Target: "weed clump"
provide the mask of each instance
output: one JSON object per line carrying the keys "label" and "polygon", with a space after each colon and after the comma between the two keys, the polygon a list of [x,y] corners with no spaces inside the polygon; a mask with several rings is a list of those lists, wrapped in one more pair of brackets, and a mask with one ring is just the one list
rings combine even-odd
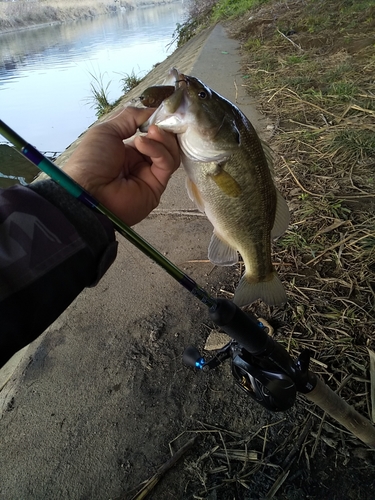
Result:
{"label": "weed clump", "polygon": [[88,99],[92,102],[92,106],[95,109],[97,117],[101,117],[109,112],[114,108],[114,103],[109,102],[108,91],[110,81],[105,85],[103,81],[103,75],[96,76],[90,73],[94,81],[90,84],[91,90],[91,97]]}
{"label": "weed clump", "polygon": [[134,88],[142,82],[143,78],[135,74],[134,70],[134,68],[130,74],[125,74],[123,78],[121,79],[122,85],[122,89],[124,93],[125,94]]}
{"label": "weed clump", "polygon": [[[96,112],[96,116],[99,118],[113,110],[119,103],[123,97],[123,96],[112,102],[109,99],[109,94],[108,92],[111,81],[104,85],[103,75],[96,76],[96,75],[90,73],[94,81],[91,84],[91,97],[89,98]],[[135,74],[134,70],[129,74],[125,74],[121,80],[123,93],[126,94],[138,85],[143,79]]]}

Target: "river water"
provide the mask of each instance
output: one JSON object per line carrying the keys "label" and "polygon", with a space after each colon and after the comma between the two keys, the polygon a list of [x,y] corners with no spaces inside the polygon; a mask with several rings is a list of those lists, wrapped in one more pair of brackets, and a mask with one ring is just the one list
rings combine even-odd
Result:
{"label": "river water", "polygon": [[169,46],[177,23],[183,22],[183,3],[177,2],[171,4],[125,11],[119,14],[99,16],[91,19],[47,26],[4,34],[0,34],[0,118],[31,144],[43,152],[61,152],[97,119],[92,104],[91,83],[95,83],[94,78],[102,79],[104,87],[108,86],[109,101],[114,101],[123,94],[121,80],[125,76],[133,73],[141,77],[151,70],[153,65],[162,61],[172,53],[176,46]]}

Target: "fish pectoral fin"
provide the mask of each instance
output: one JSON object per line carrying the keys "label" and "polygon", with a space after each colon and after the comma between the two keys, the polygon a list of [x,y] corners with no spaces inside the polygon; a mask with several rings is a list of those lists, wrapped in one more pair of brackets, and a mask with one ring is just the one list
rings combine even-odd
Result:
{"label": "fish pectoral fin", "polygon": [[258,281],[251,280],[251,278],[245,273],[243,277],[242,277],[234,295],[233,302],[240,307],[248,305],[259,299],[271,306],[279,306],[287,302],[287,297],[283,286],[276,272],[274,270],[267,278],[266,280]]}
{"label": "fish pectoral fin", "polygon": [[288,206],[285,200],[281,194],[277,189],[276,191],[277,197],[275,218],[273,227],[271,231],[271,240],[275,239],[283,235],[287,229],[290,221],[290,215]]}
{"label": "fish pectoral fin", "polygon": [[208,257],[211,262],[216,265],[225,266],[230,266],[236,264],[238,261],[238,255],[237,250],[232,248],[225,242],[214,232],[211,238],[208,250]]}
{"label": "fish pectoral fin", "polygon": [[238,197],[241,193],[242,190],[240,186],[234,178],[224,170],[220,168],[218,173],[209,174],[218,187],[226,194],[231,197]]}
{"label": "fish pectoral fin", "polygon": [[204,202],[200,192],[198,188],[194,182],[188,177],[186,177],[186,188],[190,199],[194,202],[197,207],[201,212],[205,212]]}

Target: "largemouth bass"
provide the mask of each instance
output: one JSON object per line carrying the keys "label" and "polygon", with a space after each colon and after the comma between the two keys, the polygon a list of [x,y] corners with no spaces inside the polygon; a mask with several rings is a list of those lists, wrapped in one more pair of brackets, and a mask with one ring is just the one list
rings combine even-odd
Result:
{"label": "largemouth bass", "polygon": [[282,305],[287,299],[284,288],[272,264],[271,257],[271,239],[281,236],[289,225],[289,212],[286,202],[276,188],[273,182],[271,156],[268,149],[264,147],[251,123],[236,106],[194,77],[181,74],[174,68],[171,73],[175,81],[176,90],[163,101],[141,130],[145,131],[151,123],[177,134],[183,166],[187,174],[186,186],[189,195],[199,209],[206,214],[214,228],[208,251],[208,257],[212,263],[225,266],[237,263],[239,251],[245,264],[245,272],[234,294],[234,302],[241,307],[260,299],[269,305]]}

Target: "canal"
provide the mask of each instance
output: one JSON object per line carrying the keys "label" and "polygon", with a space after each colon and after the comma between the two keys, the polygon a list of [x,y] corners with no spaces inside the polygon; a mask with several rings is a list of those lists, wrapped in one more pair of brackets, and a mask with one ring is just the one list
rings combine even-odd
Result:
{"label": "canal", "polygon": [[[89,19],[0,34],[0,118],[42,152],[62,152],[85,130],[96,120],[92,97],[91,84],[96,84],[95,79],[102,81],[104,89],[108,86],[109,101],[114,101],[123,94],[121,79],[132,74],[142,78],[154,65],[166,59],[175,49],[175,45],[170,45],[177,23],[183,22],[183,3],[176,2],[171,4],[142,8],[111,15],[104,15]],[[22,175],[12,171],[13,167],[4,167],[4,155],[0,156],[0,177],[7,178],[6,185],[22,181]],[[0,188],[5,186],[0,178]]]}

